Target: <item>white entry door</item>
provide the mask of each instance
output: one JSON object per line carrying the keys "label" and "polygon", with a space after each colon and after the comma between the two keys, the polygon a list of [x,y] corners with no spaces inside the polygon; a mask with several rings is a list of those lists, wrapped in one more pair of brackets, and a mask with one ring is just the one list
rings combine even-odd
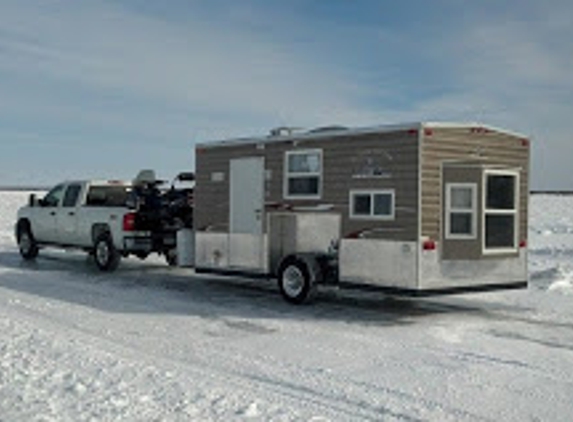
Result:
{"label": "white entry door", "polygon": [[264,159],[260,157],[250,157],[230,160],[230,208],[229,225],[230,229],[229,240],[229,266],[255,270],[264,270],[263,230],[264,206]]}

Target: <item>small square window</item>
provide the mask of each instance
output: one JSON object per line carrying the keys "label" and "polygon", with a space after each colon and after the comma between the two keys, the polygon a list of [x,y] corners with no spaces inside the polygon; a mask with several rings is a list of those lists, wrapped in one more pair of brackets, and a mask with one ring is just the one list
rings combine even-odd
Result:
{"label": "small square window", "polygon": [[350,191],[350,218],[367,219],[394,219],[394,190],[388,190],[386,191]]}

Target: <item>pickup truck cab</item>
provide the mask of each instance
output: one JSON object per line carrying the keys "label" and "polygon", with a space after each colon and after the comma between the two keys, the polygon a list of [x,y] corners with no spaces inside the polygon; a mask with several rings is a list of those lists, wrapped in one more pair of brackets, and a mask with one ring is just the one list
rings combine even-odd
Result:
{"label": "pickup truck cab", "polygon": [[93,255],[96,264],[101,271],[113,271],[118,265],[122,256],[133,254],[142,258],[146,257],[153,249],[150,231],[136,231],[136,211],[127,207],[129,195],[132,189],[131,183],[116,181],[70,181],[56,185],[41,200],[31,193],[28,205],[19,209],[15,231],[20,253],[24,259],[34,259],[42,247],[78,248],[86,251]]}

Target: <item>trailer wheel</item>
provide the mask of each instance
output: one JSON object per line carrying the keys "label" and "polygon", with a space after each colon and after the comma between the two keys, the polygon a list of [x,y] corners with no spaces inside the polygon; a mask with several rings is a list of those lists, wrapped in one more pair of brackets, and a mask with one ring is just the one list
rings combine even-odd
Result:
{"label": "trailer wheel", "polygon": [[22,257],[26,260],[31,260],[37,257],[39,252],[39,248],[37,243],[32,233],[28,223],[24,221],[20,221],[18,225],[17,232],[17,238],[19,251]]}
{"label": "trailer wheel", "polygon": [[280,266],[278,273],[278,285],[283,298],[288,302],[294,304],[302,304],[311,300],[314,296],[316,292],[316,284],[311,276],[311,272],[306,261],[296,257],[291,257],[286,259]]}
{"label": "trailer wheel", "polygon": [[102,271],[114,271],[118,267],[121,257],[121,256],[113,244],[111,236],[107,233],[101,233],[96,239],[94,243],[94,260],[98,268]]}

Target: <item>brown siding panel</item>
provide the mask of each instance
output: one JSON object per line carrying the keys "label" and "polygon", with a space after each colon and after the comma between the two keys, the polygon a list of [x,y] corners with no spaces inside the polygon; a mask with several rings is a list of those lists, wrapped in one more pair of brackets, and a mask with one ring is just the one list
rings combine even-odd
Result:
{"label": "brown siding panel", "polygon": [[[269,142],[262,145],[250,144],[235,146],[216,146],[197,150],[197,179],[195,219],[197,229],[202,230],[208,228],[218,231],[228,231],[229,195],[229,161],[234,158],[261,156],[265,157],[265,169],[270,176],[265,183],[265,199],[268,209],[272,209],[272,204],[284,207],[302,205],[332,204],[334,210],[342,214],[342,236],[361,230],[374,230],[372,236],[398,240],[416,240],[418,236],[418,137],[406,131],[367,134],[316,139],[307,139]],[[318,200],[285,200],[283,193],[283,173],[285,151],[321,148],[323,156],[322,198]],[[349,218],[349,191],[356,189],[395,189],[396,220],[391,221],[369,220],[354,220]],[[381,168],[388,177],[376,178],[355,176],[369,162]],[[211,175],[218,172],[224,174],[224,180],[217,182],[211,180]]]}

